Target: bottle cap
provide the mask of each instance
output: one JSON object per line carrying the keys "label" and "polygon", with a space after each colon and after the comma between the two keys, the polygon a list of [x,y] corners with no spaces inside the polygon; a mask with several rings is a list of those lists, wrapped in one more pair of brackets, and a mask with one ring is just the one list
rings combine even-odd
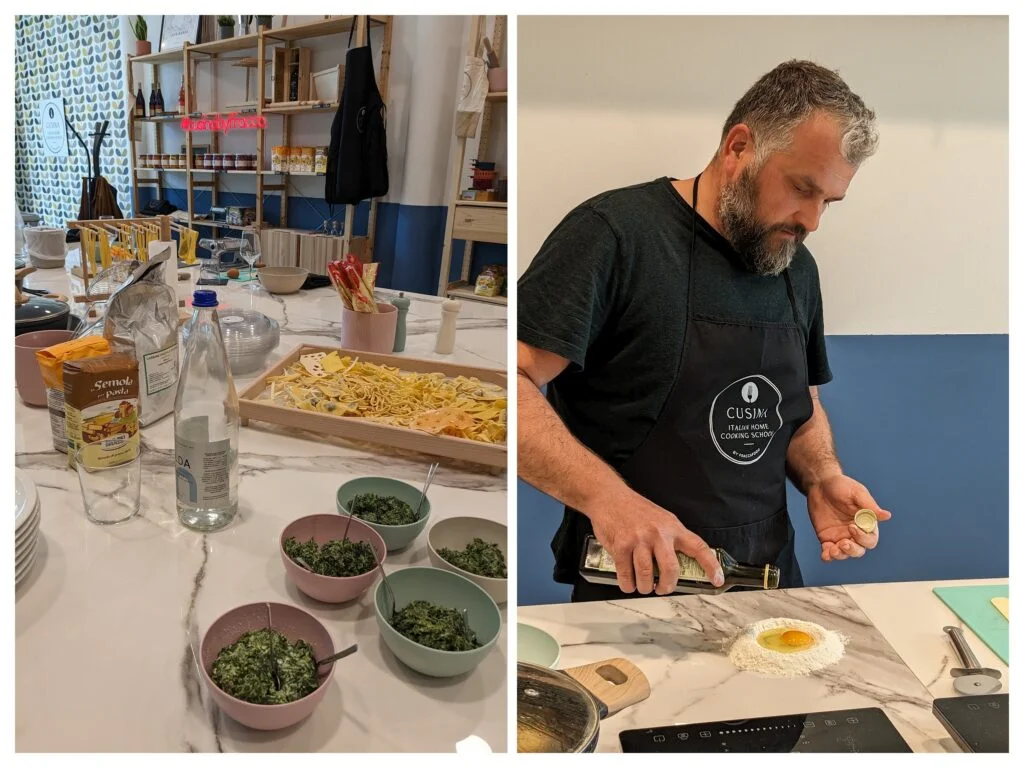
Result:
{"label": "bottle cap", "polygon": [[217,307],[219,303],[217,297],[216,292],[212,290],[195,290],[193,296],[193,307],[208,308]]}
{"label": "bottle cap", "polygon": [[862,509],[857,512],[854,519],[855,525],[863,531],[867,533],[873,533],[877,526],[877,517],[874,511],[869,509]]}

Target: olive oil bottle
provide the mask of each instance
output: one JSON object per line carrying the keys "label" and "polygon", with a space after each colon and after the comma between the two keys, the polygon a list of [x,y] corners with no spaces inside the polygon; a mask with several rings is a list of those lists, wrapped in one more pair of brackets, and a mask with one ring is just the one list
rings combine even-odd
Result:
{"label": "olive oil bottle", "polygon": [[[679,577],[674,592],[681,594],[720,594],[736,587],[763,589],[778,589],[780,577],[780,569],[771,563],[759,566],[739,563],[723,549],[714,549],[724,575],[724,585],[715,588],[697,560],[677,552],[680,569]],[[585,542],[579,572],[586,581],[597,584],[617,585],[616,569],[612,557],[594,536],[588,536]],[[655,563],[655,581],[659,573]]]}

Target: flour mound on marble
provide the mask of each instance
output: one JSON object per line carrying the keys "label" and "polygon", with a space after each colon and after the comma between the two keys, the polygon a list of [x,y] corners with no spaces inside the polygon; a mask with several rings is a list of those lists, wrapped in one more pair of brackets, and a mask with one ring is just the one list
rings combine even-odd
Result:
{"label": "flour mound on marble", "polygon": [[[846,638],[836,632],[827,630],[817,624],[786,618],[771,618],[747,626],[733,642],[729,654],[730,661],[739,669],[777,677],[797,677],[811,674],[839,662],[845,654]],[[814,638],[814,645],[800,652],[782,653],[765,648],[758,643],[758,636],[766,631],[783,627],[804,632]]]}

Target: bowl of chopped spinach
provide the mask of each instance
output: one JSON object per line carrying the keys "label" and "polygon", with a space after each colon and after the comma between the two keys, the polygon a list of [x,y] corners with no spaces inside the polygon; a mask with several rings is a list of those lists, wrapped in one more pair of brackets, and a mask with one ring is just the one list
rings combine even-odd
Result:
{"label": "bowl of chopped spinach", "polygon": [[[349,518],[333,514],[318,514],[300,518],[292,522],[283,530],[280,540],[280,552],[287,575],[299,590],[313,599],[328,603],[342,603],[357,599],[370,588],[379,575],[376,565],[377,560],[384,562],[386,555],[386,546],[380,535],[371,527],[357,518],[353,518],[349,527]],[[308,565],[308,570],[299,560]]]}
{"label": "bowl of chopped spinach", "polygon": [[[497,604],[482,588],[454,572],[430,567],[407,567],[387,572],[387,580],[395,594],[396,615],[391,617],[391,604],[382,580],[378,582],[374,601],[378,624],[384,643],[403,664],[424,675],[442,678],[465,674],[476,668],[493,649],[501,630],[501,617]],[[467,610],[468,623],[461,612],[462,608]]]}
{"label": "bowl of chopped spinach", "polygon": [[270,622],[268,626],[268,603],[262,602],[244,605],[227,612],[214,621],[202,639],[200,653],[203,678],[213,698],[224,713],[241,724],[257,730],[277,730],[295,725],[310,715],[323,698],[333,676],[334,664],[318,670],[315,662],[336,652],[332,637],[322,623],[309,613],[293,605],[270,602]]}
{"label": "bowl of chopped spinach", "polygon": [[422,489],[401,481],[383,477],[361,477],[343,484],[337,491],[337,508],[342,515],[353,514],[355,518],[364,522],[375,530],[383,539],[389,552],[403,549],[411,544],[425,528],[430,514],[429,496],[424,500],[418,516],[415,509]]}
{"label": "bowl of chopped spinach", "polygon": [[499,604],[507,603],[507,527],[498,522],[482,518],[465,516],[443,519],[434,524],[428,532],[428,545],[430,562],[434,567],[453,571],[480,586]]}

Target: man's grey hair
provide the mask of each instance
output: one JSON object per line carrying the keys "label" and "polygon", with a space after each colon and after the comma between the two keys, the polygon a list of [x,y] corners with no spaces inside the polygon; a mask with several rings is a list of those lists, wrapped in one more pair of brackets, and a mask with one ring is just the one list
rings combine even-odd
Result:
{"label": "man's grey hair", "polygon": [[855,168],[875,152],[878,142],[875,115],[835,72],[810,61],[792,60],[779,65],[761,77],[736,103],[723,128],[722,143],[735,125],[745,124],[754,136],[755,167],[760,167],[770,154],[788,148],[793,128],[816,112],[824,112],[838,120],[842,130],[841,152],[844,160]]}

